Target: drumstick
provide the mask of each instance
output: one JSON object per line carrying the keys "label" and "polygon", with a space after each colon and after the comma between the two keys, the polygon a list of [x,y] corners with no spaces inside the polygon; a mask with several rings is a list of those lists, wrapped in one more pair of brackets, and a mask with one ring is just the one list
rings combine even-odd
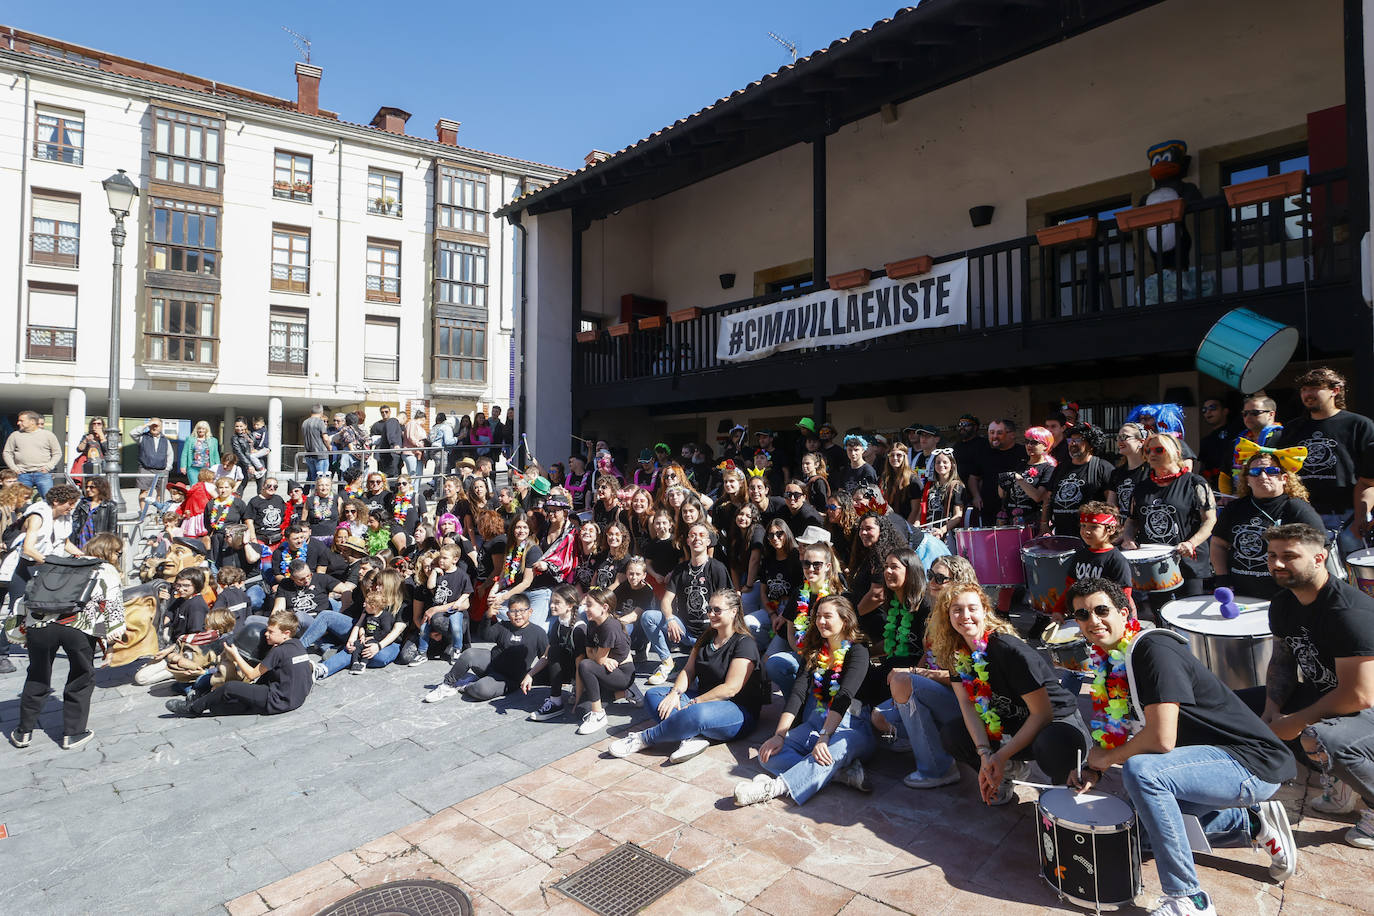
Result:
{"label": "drumstick", "polygon": [[1081,784],[1082,766],[1083,761],[1081,748],[1076,751],[1077,765],[1076,763],[1077,776]]}
{"label": "drumstick", "polygon": [[1011,781],[1015,784],[1040,789],[1047,789],[1062,788],[1049,784],[1043,784],[1021,780],[1014,779]]}

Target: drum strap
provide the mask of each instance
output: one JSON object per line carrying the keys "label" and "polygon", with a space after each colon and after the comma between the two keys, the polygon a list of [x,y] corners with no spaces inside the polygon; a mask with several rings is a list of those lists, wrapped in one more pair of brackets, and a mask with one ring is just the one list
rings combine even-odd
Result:
{"label": "drum strap", "polygon": [[1141,631],[1128,647],[1126,661],[1126,669],[1132,707],[1141,723],[1145,723],[1145,717],[1140,703],[1132,661],[1132,656],[1137,646],[1145,639],[1153,634],[1168,635],[1186,646],[1188,642],[1186,638],[1171,630],[1163,628],[1154,628]]}

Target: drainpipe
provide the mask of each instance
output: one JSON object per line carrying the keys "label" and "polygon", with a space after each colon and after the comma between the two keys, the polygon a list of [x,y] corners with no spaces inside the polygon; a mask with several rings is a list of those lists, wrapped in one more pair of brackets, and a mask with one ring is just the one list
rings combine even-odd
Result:
{"label": "drainpipe", "polygon": [[342,218],[343,156],[344,142],[342,136],[336,137],[337,149],[336,221],[335,301],[334,360],[333,368],[334,380],[333,387],[337,395],[340,389],[341,377],[341,343],[342,321],[341,283],[342,253]]}
{"label": "drainpipe", "polygon": [[16,322],[15,354],[13,365],[16,377],[23,354],[23,342],[26,336],[25,327],[26,298],[24,294],[24,271],[26,260],[24,253],[26,206],[28,201],[27,166],[29,159],[29,134],[28,129],[32,117],[30,103],[30,73],[25,69],[22,73],[24,82],[24,109],[20,156],[21,167],[20,200],[17,210],[19,225],[18,237],[20,241],[16,277]]}
{"label": "drainpipe", "polygon": [[[517,321],[519,332],[517,382],[518,403],[516,425],[512,433],[512,461],[516,451],[523,445],[526,428],[526,410],[525,381],[527,312],[528,298],[527,293],[528,233],[521,220],[522,212],[516,212],[510,217],[520,236],[519,296],[515,304],[519,312]],[[525,464],[529,463],[529,456],[525,455]]]}

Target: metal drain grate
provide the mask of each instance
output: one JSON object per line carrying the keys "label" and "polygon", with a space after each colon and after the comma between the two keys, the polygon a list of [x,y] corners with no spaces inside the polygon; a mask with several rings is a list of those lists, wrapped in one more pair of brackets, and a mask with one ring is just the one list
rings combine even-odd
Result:
{"label": "metal drain grate", "polygon": [[555,888],[602,916],[630,916],[666,894],[693,874],[631,843],[625,843],[587,866],[555,884]]}
{"label": "metal drain grate", "polygon": [[428,879],[414,879],[383,884],[354,893],[319,912],[315,916],[472,916],[472,907],[467,895],[455,885]]}

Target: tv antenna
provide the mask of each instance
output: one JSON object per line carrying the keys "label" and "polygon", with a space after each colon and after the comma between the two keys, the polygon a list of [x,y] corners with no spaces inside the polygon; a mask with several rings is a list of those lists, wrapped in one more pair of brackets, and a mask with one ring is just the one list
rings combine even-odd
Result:
{"label": "tv antenna", "polygon": [[292,36],[294,46],[303,57],[306,64],[311,63],[311,41],[306,37],[285,26],[281,26],[282,30]]}
{"label": "tv antenna", "polygon": [[792,62],[795,63],[797,59],[797,47],[795,43],[785,39],[773,31],[767,31],[768,36],[783,47],[790,53]]}

